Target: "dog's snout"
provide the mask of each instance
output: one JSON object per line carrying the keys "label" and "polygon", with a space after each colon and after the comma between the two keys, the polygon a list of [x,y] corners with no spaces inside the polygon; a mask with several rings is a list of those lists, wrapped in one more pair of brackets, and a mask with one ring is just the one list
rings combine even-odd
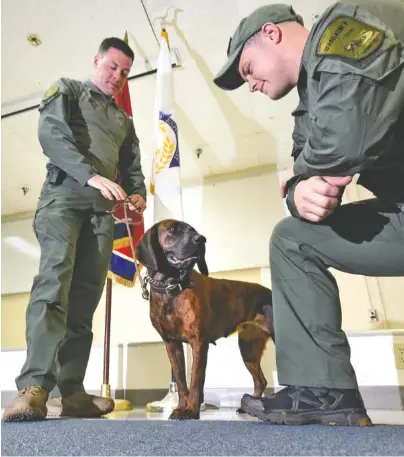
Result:
{"label": "dog's snout", "polygon": [[206,238],[199,234],[195,234],[197,235],[194,235],[193,239],[196,244],[200,244],[201,243],[206,242]]}

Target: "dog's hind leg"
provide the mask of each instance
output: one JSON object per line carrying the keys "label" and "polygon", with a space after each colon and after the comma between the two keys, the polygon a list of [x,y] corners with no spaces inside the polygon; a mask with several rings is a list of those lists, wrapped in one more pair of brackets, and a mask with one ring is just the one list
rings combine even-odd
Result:
{"label": "dog's hind leg", "polygon": [[[239,348],[245,365],[252,376],[254,384],[254,391],[253,395],[257,397],[261,397],[267,385],[267,381],[261,367],[261,360],[267,342],[269,338],[269,334],[261,328],[253,324],[245,324],[239,332],[238,339]],[[240,408],[236,411],[239,413],[245,412]]]}
{"label": "dog's hind leg", "polygon": [[176,408],[170,416],[170,419],[177,419],[181,412],[185,411],[187,408],[189,391],[187,385],[186,378],[185,363],[184,352],[182,342],[176,342],[165,342],[166,349],[170,362],[174,375],[175,381],[177,385],[179,398],[179,403],[178,408]]}

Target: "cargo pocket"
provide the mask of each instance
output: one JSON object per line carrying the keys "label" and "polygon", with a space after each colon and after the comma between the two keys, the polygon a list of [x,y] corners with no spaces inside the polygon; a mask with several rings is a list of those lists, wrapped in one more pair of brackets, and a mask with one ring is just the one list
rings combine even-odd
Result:
{"label": "cargo pocket", "polygon": [[37,229],[37,221],[39,213],[43,211],[43,209],[47,207],[52,204],[55,200],[54,196],[53,198],[47,197],[43,197],[39,202],[37,206],[36,210],[34,214],[32,225],[33,230],[38,241],[40,241]]}

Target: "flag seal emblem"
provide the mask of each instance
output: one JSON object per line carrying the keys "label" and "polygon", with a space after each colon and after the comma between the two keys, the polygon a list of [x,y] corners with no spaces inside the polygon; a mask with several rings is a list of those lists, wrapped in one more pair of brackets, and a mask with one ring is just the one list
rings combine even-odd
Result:
{"label": "flag seal emblem", "polygon": [[160,112],[158,128],[158,135],[159,139],[158,142],[159,146],[156,151],[156,174],[161,173],[164,169],[179,166],[178,134],[177,126],[174,120],[170,116]]}

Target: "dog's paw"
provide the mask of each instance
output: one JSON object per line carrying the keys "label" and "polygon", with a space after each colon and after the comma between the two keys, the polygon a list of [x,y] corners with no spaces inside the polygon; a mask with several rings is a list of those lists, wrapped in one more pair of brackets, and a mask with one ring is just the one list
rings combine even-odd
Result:
{"label": "dog's paw", "polygon": [[241,406],[236,410],[237,415],[238,414],[246,414],[246,413]]}
{"label": "dog's paw", "polygon": [[199,419],[200,415],[198,411],[194,412],[190,410],[182,410],[179,408],[175,408],[169,417],[170,420],[186,420]]}

